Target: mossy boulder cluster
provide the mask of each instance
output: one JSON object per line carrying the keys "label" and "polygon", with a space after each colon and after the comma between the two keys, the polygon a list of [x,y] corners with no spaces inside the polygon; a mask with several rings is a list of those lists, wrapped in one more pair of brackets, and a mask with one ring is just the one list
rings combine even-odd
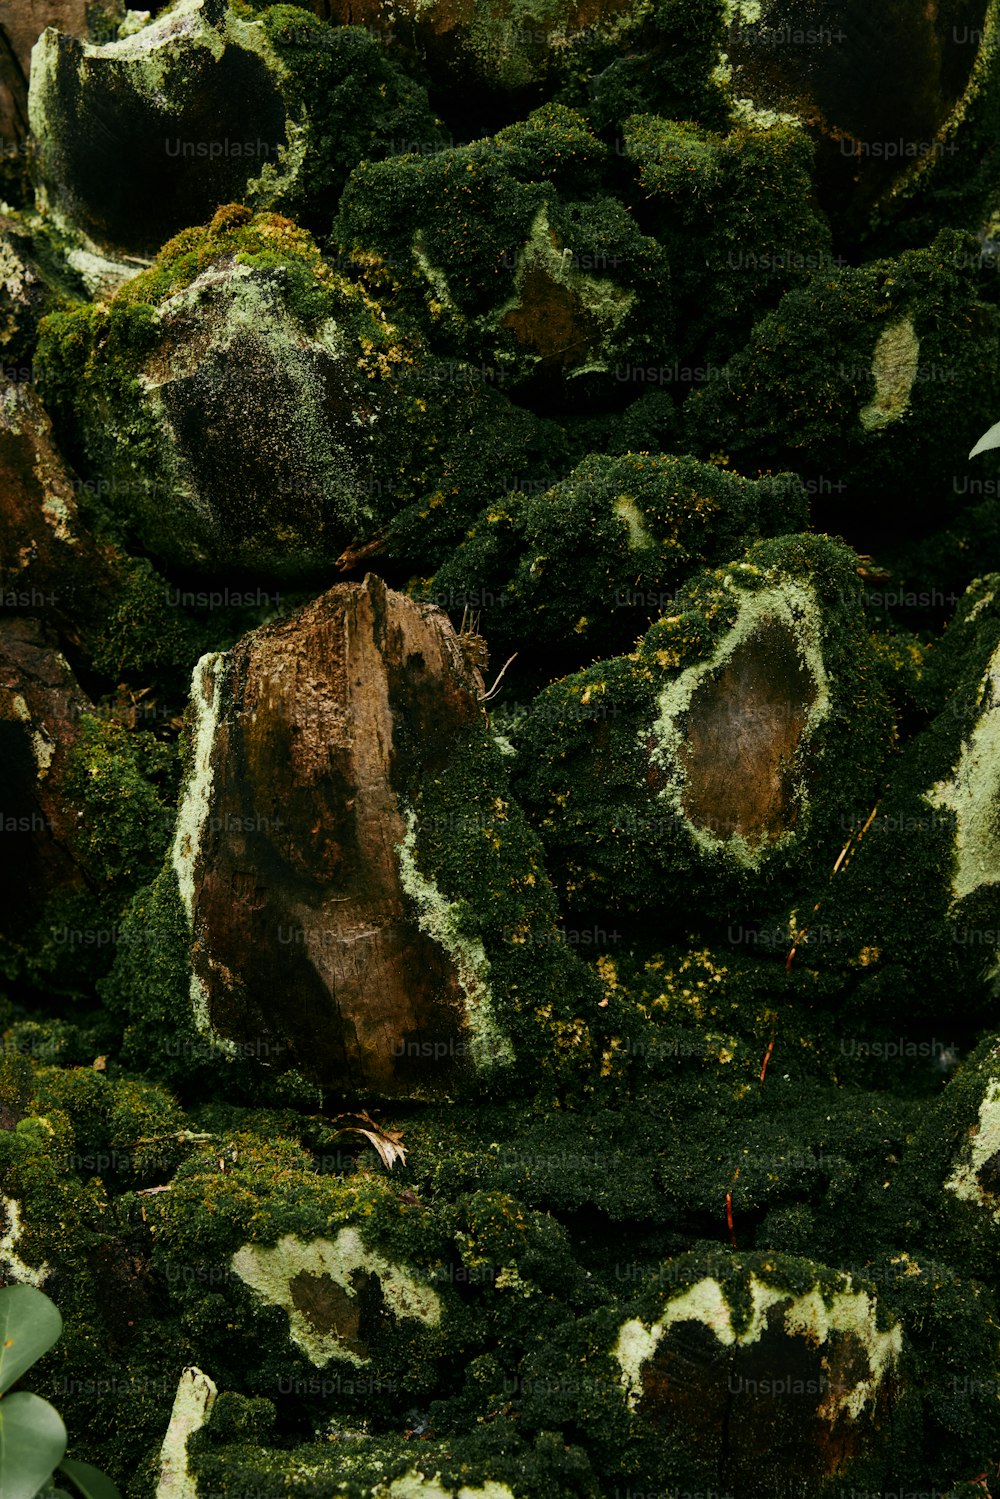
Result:
{"label": "mossy boulder cluster", "polygon": [[966,454],[1000,415],[1000,0],[814,6],[774,0],[270,6],[247,0],[179,0],[151,11],[49,9],[11,38],[0,95],[5,202],[0,213],[0,883],[0,1282],[41,1286],[60,1307],[66,1331],[29,1380],[63,1414],[74,1455],[110,1473],[126,1499],[763,1499],[996,1492],[1000,1437],[1000,460]]}

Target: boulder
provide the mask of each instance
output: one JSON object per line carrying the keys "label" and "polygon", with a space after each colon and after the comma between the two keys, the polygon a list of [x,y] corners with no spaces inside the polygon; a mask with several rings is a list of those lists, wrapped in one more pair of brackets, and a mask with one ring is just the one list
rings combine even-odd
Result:
{"label": "boulder", "polygon": [[655,1310],[623,1320],[612,1350],[627,1403],[640,1422],[681,1443],[717,1480],[723,1490],[755,1499],[804,1491],[835,1494],[852,1469],[868,1476],[872,1454],[882,1455],[892,1436],[892,1416],[902,1388],[903,1329],[866,1289],[855,1285],[851,1277],[805,1262],[750,1256],[728,1262],[723,1278],[709,1274],[684,1284],[691,1268],[682,1262],[674,1267],[682,1274],[676,1289],[652,1294]]}
{"label": "boulder", "polygon": [[946,1052],[966,1048],[969,1036],[993,1014],[1000,975],[1000,853],[995,834],[999,795],[992,742],[997,726],[1000,578],[992,573],[972,584],[960,602],[951,629],[928,654],[920,687],[925,725],[896,758],[881,793],[867,804],[853,795],[842,798],[839,831],[851,854],[834,880],[801,894],[792,918],[806,927],[812,899],[821,901],[814,920],[826,938],[811,948],[807,934],[796,960],[821,971],[841,974],[845,1006],[858,1023],[876,1016],[893,1030],[885,1036],[868,1035],[867,1044],[876,1066],[883,1047],[899,1045],[899,1025],[915,1021],[922,1032],[908,1043],[947,1069]]}
{"label": "boulder", "polygon": [[120,934],[118,922],[123,902],[150,876],[168,842],[171,819],[163,794],[174,757],[172,749],[147,732],[133,733],[97,710],[77,681],[43,617],[15,617],[0,620],[0,737],[2,744],[4,798],[0,824],[9,854],[3,868],[3,923],[0,938],[5,976],[41,982],[49,992],[79,994],[110,964]]}
{"label": "boulder", "polygon": [[807,133],[784,121],[736,120],[727,132],[701,128],[687,119],[666,118],[658,111],[627,116],[615,146],[635,178],[634,210],[665,248],[670,261],[678,319],[679,359],[671,362],[663,348],[655,363],[619,367],[615,378],[639,388],[652,382],[676,390],[680,397],[722,378],[722,365],[742,348],[754,323],[788,291],[807,285],[816,273],[847,263],[834,249],[831,228],[815,197],[814,149]]}
{"label": "boulder", "polygon": [[817,271],[805,286],[788,292],[775,309],[758,320],[744,348],[730,359],[717,378],[693,391],[684,411],[690,442],[702,455],[725,453],[734,465],[796,470],[817,497],[813,522],[859,538],[872,550],[899,537],[939,528],[962,506],[954,482],[973,444],[993,420],[1000,310],[994,305],[975,236],[944,230],[929,247],[857,266],[831,265]]}
{"label": "boulder", "polygon": [[62,225],[76,229],[101,250],[141,256],[154,254],[167,238],[233,200],[304,215],[318,229],[332,209],[345,176],[362,156],[380,156],[405,142],[434,144],[438,131],[423,90],[383,56],[377,42],[353,30],[324,26],[305,11],[277,8],[255,20],[211,0],[181,0],[157,18],[122,38],[98,46],[47,28],[35,48],[29,106],[31,128],[37,143],[34,165],[40,202]]}
{"label": "boulder", "polygon": [[977,229],[997,179],[991,142],[996,128],[1000,57],[997,46],[998,13],[993,0],[980,0],[930,11],[917,0],[893,0],[874,14],[859,0],[843,0],[819,12],[802,0],[741,1],[731,6],[723,62],[736,110],[747,119],[786,119],[806,127],[818,146],[817,167],[823,205],[836,219],[843,239],[916,242],[945,223]]}
{"label": "boulder", "polygon": [[794,474],[783,474],[753,482],[710,464],[659,453],[633,453],[614,459],[596,453],[576,466],[566,479],[541,492],[514,491],[487,508],[427,587],[430,597],[443,604],[482,601],[482,631],[492,646],[509,651],[542,644],[547,650],[576,644],[589,655],[627,648],[659,614],[670,611],[679,588],[695,567],[727,559],[759,537],[799,530],[809,520],[806,490]]}
{"label": "boulder", "polygon": [[8,857],[3,860],[4,935],[8,941],[22,937],[40,916],[47,900],[58,890],[84,891],[87,882],[69,850],[77,823],[76,808],[70,804],[63,786],[68,761],[79,736],[81,716],[93,707],[76,681],[65,658],[54,647],[40,620],[11,618],[0,622],[0,725],[2,729],[4,802],[3,827]]}
{"label": "boulder", "polygon": [[168,245],[150,270],[127,284],[112,301],[47,319],[38,353],[42,388],[69,438],[81,448],[86,482],[97,486],[125,535],[173,563],[266,568],[286,574],[333,561],[357,530],[373,522],[386,473],[389,411],[416,395],[390,391],[392,371],[413,355],[369,299],[325,267],[309,236],[286,220],[234,208],[220,211],[207,231],[189,230]]}
{"label": "boulder", "polygon": [[763,920],[812,868],[830,869],[840,845],[840,809],[846,796],[873,796],[894,736],[894,716],[856,592],[856,558],[841,544],[810,535],[759,542],[729,567],[702,574],[683,588],[631,655],[602,661],[540,692],[517,731],[517,791],[545,840],[554,876],[572,910],[630,911],[672,925],[754,913]]}
{"label": "boulder", "polygon": [[436,153],[358,165],[347,182],[333,230],[341,253],[356,260],[373,254],[395,267],[401,305],[434,345],[491,371],[509,388],[536,382],[544,387],[610,388],[612,368],[663,359],[674,346],[669,261],[658,243],[640,230],[624,205],[608,193],[593,194],[610,172],[613,157],[579,112],[550,104],[490,137]]}
{"label": "boulder", "polygon": [[118,0],[96,12],[82,0],[46,0],[43,4],[21,5],[15,0],[5,0],[0,6],[0,139],[3,143],[0,177],[4,186],[4,197],[9,202],[22,202],[28,195],[27,167],[30,148],[29,139],[28,102],[32,50],[41,33],[51,26],[74,37],[85,37],[98,44],[116,37],[118,21],[124,16],[124,5]]}
{"label": "boulder", "polygon": [[[481,641],[455,634],[441,610],[411,602],[371,576],[362,584],[339,585],[294,617],[246,636],[232,651],[204,656],[194,673],[189,746],[171,863],[133,912],[137,949],[152,945],[171,957],[170,1020],[156,1012],[143,969],[124,952],[111,991],[132,1013],[134,1045],[150,1044],[165,1022],[192,1034],[194,1047],[287,1070],[349,1096],[426,1097],[501,1083],[522,1045],[522,1068],[559,1019],[597,1005],[591,984],[557,933],[554,901],[533,839],[507,794],[503,753],[488,730],[482,707]],[[139,936],[153,916],[151,903],[172,934]]]}

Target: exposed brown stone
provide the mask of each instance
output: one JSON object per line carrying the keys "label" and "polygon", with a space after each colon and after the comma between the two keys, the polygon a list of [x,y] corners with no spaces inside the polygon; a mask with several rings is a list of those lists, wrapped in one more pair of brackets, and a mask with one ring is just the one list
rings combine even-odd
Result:
{"label": "exposed brown stone", "polygon": [[47,896],[57,889],[83,889],[84,879],[68,851],[67,842],[75,826],[76,811],[61,793],[61,782],[68,752],[78,736],[80,716],[93,708],[38,620],[13,618],[0,621],[0,836],[3,856],[0,860],[0,904],[4,913],[4,933],[14,938],[39,916]]}
{"label": "exposed brown stone", "polygon": [[531,266],[524,276],[520,304],[503,316],[502,325],[511,328],[520,343],[538,352],[544,368],[570,367],[584,361],[599,339],[599,330],[593,318],[586,310],[576,292],[554,280],[542,266]]}
{"label": "exposed brown stone", "polygon": [[702,1322],[681,1322],[670,1329],[643,1370],[643,1393],[637,1408],[639,1416],[666,1434],[681,1433],[702,1461],[712,1464],[721,1490],[753,1499],[772,1499],[773,1494],[798,1492],[843,1473],[851,1463],[875,1447],[896,1393],[893,1378],[884,1380],[856,1418],[847,1412],[843,1398],[872,1375],[867,1352],[854,1333],[831,1330],[823,1343],[788,1334],[784,1326],[785,1304],[769,1308],[766,1327],[757,1342],[725,1347]]}
{"label": "exposed brown stone", "polygon": [[721,839],[741,835],[751,847],[774,841],[793,826],[799,813],[793,773],[796,753],[817,686],[800,655],[794,635],[782,622],[768,621],[735,648],[723,665],[696,688],[688,711],[687,740],[680,754],[687,781],[683,799],[684,811],[693,822]]}
{"label": "exposed brown stone", "polygon": [[[335,1333],[346,1349],[364,1358],[369,1357],[369,1348],[361,1336],[362,1305],[359,1296],[351,1294],[328,1275],[314,1275],[302,1269],[289,1283],[293,1304],[303,1315],[317,1333],[324,1335]],[[356,1272],[354,1278],[359,1290],[364,1289],[371,1277]]]}
{"label": "exposed brown stone", "polygon": [[214,779],[195,876],[193,969],[205,985],[211,1022],[218,1032],[331,1087],[386,1096],[423,1096],[447,1091],[468,1066],[466,999],[453,959],[419,924],[417,910],[402,886],[399,847],[408,833],[400,792],[444,768],[457,735],[480,718],[481,675],[469,667],[445,613],[431,606],[417,604],[370,576],[363,584],[340,584],[288,621],[246,636],[229,654],[212,754]]}
{"label": "exposed brown stone", "polygon": [[99,544],[79,519],[76,486],[52,439],[51,423],[30,385],[0,376],[0,530],[0,598],[5,616],[21,613],[47,619],[74,645],[88,628],[97,625],[105,612],[114,583],[117,554],[109,544]]}

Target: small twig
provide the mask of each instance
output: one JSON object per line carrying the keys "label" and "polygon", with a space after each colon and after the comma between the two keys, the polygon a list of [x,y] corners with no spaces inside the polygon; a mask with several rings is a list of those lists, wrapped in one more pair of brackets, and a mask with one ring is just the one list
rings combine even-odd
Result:
{"label": "small twig", "polygon": [[479,699],[480,704],[484,704],[492,700],[499,687],[501,681],[506,671],[516,658],[518,653],[516,651],[508,660],[500,671],[491,688],[483,695]]}
{"label": "small twig", "polygon": [[385,546],[387,538],[384,534],[368,541],[350,544],[337,559],[335,565],[339,572],[348,572],[352,570],[369,557],[376,554]]}
{"label": "small twig", "polygon": [[762,1087],[765,1078],[768,1065],[775,1043],[775,1037],[772,1031],[772,1035],[767,1048],[763,1061],[760,1073],[759,1082]]}
{"label": "small twig", "polygon": [[[831,872],[830,879],[834,878],[841,869],[846,867],[853,853],[852,845],[857,846],[871,825],[876,815],[880,802],[876,802],[863,827],[857,832],[852,834],[840,852]],[[799,930],[794,937],[792,946],[787,956],[785,966],[786,972],[790,972],[793,959],[798,948],[809,929],[808,925]],[[814,906],[811,915],[815,916],[822,903],[822,897]]]}
{"label": "small twig", "polygon": [[[727,1224],[730,1242],[733,1248],[737,1248],[737,1243],[735,1235],[732,1196],[731,1189],[726,1195],[726,1214]],[[740,1168],[737,1167],[732,1179],[734,1184],[738,1178],[740,1173]]]}

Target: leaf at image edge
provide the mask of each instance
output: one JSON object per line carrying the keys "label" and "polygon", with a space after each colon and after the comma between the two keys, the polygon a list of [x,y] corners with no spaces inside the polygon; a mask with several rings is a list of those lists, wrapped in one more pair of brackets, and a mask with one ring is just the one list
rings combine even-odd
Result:
{"label": "leaf at image edge", "polygon": [[49,1403],[31,1393],[16,1393],[0,1401],[0,1492],[4,1499],[33,1499],[51,1476],[64,1454],[67,1440],[66,1429],[59,1415]]}
{"label": "leaf at image edge", "polygon": [[970,459],[985,451],[1000,447],[1000,421],[987,431],[978,441],[972,449],[969,455]]}
{"label": "leaf at image edge", "polygon": [[62,1331],[62,1319],[58,1309],[47,1295],[33,1287],[22,1285],[0,1288],[0,1396],[33,1364],[56,1343]]}
{"label": "leaf at image edge", "polygon": [[121,1499],[120,1493],[113,1481],[92,1465],[75,1459],[64,1458],[59,1466],[59,1471],[69,1478],[85,1499]]}

